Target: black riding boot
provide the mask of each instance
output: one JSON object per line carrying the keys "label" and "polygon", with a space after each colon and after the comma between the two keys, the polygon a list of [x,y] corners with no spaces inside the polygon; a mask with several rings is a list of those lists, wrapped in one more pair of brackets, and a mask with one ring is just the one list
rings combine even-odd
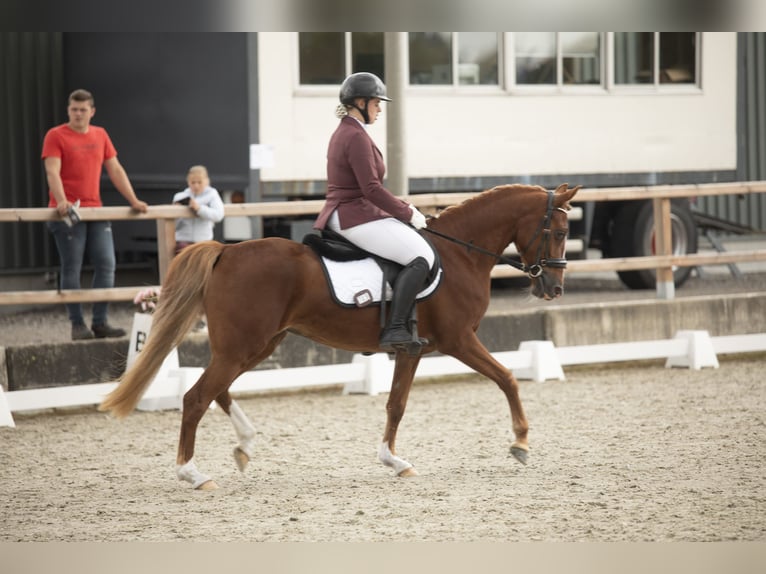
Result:
{"label": "black riding boot", "polygon": [[[404,268],[398,275],[394,285],[389,320],[387,325],[381,334],[380,345],[383,350],[392,351],[397,347],[408,348],[413,341],[413,336],[407,325],[417,295],[423,288],[429,269],[427,261],[423,257],[418,257]],[[427,344],[426,340],[421,340],[423,344]]]}

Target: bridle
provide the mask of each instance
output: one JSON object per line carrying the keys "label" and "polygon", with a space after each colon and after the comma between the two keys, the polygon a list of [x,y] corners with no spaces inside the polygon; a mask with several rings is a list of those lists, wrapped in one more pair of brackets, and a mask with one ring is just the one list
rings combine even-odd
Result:
{"label": "bridle", "polygon": [[524,249],[519,251],[523,257],[530,245],[542,234],[542,238],[537,250],[535,263],[528,265],[504,255],[495,253],[477,246],[472,243],[466,242],[427,227],[422,230],[427,232],[488,256],[495,258],[499,262],[507,264],[522,271],[532,278],[541,277],[545,267],[566,269],[567,262],[565,258],[550,258],[550,237],[551,231],[550,226],[554,209],[565,212],[563,208],[554,208],[553,202],[554,198],[554,191],[547,191],[548,197],[546,213],[532,238]]}
{"label": "bridle", "polygon": [[[536,238],[542,233],[543,237],[538,246],[535,263],[529,267],[526,271],[530,277],[535,278],[541,275],[544,267],[560,268],[563,269],[567,267],[567,262],[565,258],[550,258],[550,239],[551,231],[550,227],[554,206],[553,208],[554,191],[547,191],[548,197],[546,213],[545,217],[536,231],[526,248],[520,250],[520,254],[524,255],[528,249],[529,245],[533,244]],[[563,209],[557,208],[563,211]]]}

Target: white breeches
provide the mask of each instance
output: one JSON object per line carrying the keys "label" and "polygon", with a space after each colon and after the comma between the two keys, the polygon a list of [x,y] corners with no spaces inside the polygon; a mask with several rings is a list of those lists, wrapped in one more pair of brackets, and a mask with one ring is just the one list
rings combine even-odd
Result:
{"label": "white breeches", "polygon": [[328,222],[328,227],[362,249],[405,266],[417,258],[422,256],[427,262],[430,269],[433,265],[435,260],[433,251],[427,241],[421,237],[415,229],[404,223],[392,217],[368,222],[345,229],[340,229],[337,211],[333,211]]}

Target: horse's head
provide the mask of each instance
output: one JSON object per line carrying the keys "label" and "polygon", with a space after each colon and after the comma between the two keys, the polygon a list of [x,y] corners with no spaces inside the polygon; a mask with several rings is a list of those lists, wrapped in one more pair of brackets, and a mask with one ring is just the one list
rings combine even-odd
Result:
{"label": "horse's head", "polygon": [[581,186],[568,189],[568,184],[560,184],[555,192],[548,192],[542,204],[544,211],[526,220],[527,224],[522,224],[518,230],[517,244],[524,247],[519,250],[531,281],[531,291],[534,296],[548,300],[560,297],[564,291],[565,246],[568,233],[568,223],[567,212],[570,208],[569,203]]}

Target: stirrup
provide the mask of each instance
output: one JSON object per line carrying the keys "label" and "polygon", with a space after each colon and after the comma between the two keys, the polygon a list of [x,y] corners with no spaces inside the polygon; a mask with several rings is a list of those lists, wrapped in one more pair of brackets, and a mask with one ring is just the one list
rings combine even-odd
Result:
{"label": "stirrup", "polygon": [[415,356],[420,355],[423,347],[429,344],[428,339],[419,337],[415,331],[408,340],[390,343],[380,343],[380,347],[383,351],[391,353],[391,352],[406,351],[411,356]]}
{"label": "stirrup", "polygon": [[406,351],[409,356],[417,356],[421,354],[422,350],[429,342],[427,339],[418,337],[418,340],[412,340],[405,342],[394,343],[390,345],[381,346],[381,349],[385,352],[393,353],[401,351]]}
{"label": "stirrup", "polygon": [[381,340],[378,344],[383,351],[390,353],[401,351],[405,351],[411,356],[417,356],[421,354],[422,348],[430,344],[427,338],[419,337],[417,327],[417,314],[416,307],[414,304],[410,313],[409,324],[409,328],[402,326],[395,329],[404,331],[409,337],[398,342],[388,343],[383,343],[382,341],[385,330],[381,334]]}

